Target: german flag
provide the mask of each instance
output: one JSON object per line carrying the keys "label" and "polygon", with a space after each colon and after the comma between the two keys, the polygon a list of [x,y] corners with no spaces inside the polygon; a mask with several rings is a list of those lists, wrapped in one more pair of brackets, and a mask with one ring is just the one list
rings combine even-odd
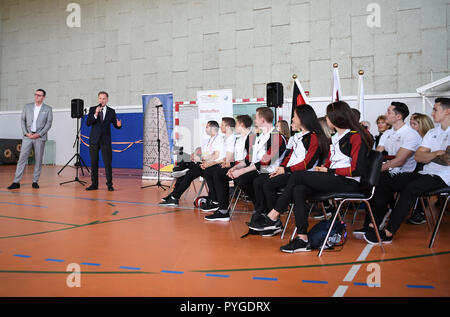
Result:
{"label": "german flag", "polygon": [[294,81],[292,105],[291,118],[294,116],[294,112],[296,107],[302,105],[307,104],[308,102],[306,94],[301,85],[299,80],[295,74],[294,77]]}

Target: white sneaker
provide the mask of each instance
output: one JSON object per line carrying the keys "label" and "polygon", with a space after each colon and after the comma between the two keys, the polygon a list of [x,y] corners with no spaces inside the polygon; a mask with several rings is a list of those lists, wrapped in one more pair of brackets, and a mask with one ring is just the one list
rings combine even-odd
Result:
{"label": "white sneaker", "polygon": [[186,174],[189,170],[187,167],[186,169],[178,171],[176,171],[172,172],[172,177],[177,178],[179,178],[185,175],[186,175]]}

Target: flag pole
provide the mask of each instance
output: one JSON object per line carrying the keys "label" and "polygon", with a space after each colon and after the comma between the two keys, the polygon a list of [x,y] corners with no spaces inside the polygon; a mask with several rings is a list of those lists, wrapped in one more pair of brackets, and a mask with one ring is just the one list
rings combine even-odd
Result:
{"label": "flag pole", "polygon": [[340,84],[339,72],[338,67],[338,63],[334,63],[333,66],[333,87],[332,98],[332,102],[335,102],[340,100],[342,95]]}
{"label": "flag pole", "polygon": [[306,104],[308,104],[308,102],[306,94],[302,87],[298,78],[297,74],[293,74],[293,76],[292,77],[297,85],[298,88]]}
{"label": "flag pole", "polygon": [[361,114],[361,117],[362,121],[366,121],[365,107],[364,98],[364,89],[363,84],[364,76],[364,72],[363,70],[359,70],[358,75],[359,75],[358,82],[358,107]]}

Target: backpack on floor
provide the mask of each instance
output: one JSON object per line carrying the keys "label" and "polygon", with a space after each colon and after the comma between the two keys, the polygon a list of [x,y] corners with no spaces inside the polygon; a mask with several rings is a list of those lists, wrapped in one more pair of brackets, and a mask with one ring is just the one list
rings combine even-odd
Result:
{"label": "backpack on floor", "polygon": [[[327,220],[323,220],[318,223],[312,227],[308,234],[308,239],[310,243],[312,249],[319,249],[322,245],[329,229],[332,221],[331,219]],[[342,246],[345,244],[347,236],[346,223],[336,220],[327,241],[325,245],[325,249],[331,249],[336,246]]]}
{"label": "backpack on floor", "polygon": [[194,201],[194,205],[196,208],[200,208],[202,204],[207,202],[208,200],[208,196],[201,196],[197,197]]}

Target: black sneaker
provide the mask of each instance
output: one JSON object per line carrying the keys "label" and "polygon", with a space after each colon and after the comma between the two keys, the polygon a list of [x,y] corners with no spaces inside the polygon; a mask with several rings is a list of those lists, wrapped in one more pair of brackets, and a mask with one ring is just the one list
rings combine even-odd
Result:
{"label": "black sneaker", "polygon": [[170,196],[169,198],[164,201],[160,202],[159,205],[162,206],[178,206],[178,201],[179,201],[178,199],[173,197],[174,196]]}
{"label": "black sneaker", "polygon": [[12,183],[8,188],[9,190],[16,189],[20,188],[20,184],[18,183]]}
{"label": "black sneaker", "polygon": [[250,221],[250,222],[245,223],[249,226],[253,226],[251,227],[258,226],[263,220],[264,222],[264,217],[262,215],[264,214],[254,211],[252,214]]}
{"label": "black sneaker", "polygon": [[161,198],[161,201],[164,202],[168,200],[171,196],[170,193],[168,196]]}
{"label": "black sneaker", "polygon": [[407,222],[410,224],[419,225],[425,223],[426,223],[426,218],[424,212],[416,209],[408,220]]}
{"label": "black sneaker", "polygon": [[[318,210],[313,210],[310,215],[312,218],[317,219],[324,219],[325,216],[322,210],[323,209],[316,209]],[[327,218],[331,216],[332,214],[330,210],[329,212],[326,208],[326,214]]]}
{"label": "black sneaker", "polygon": [[200,209],[204,212],[213,212],[218,210],[219,208],[219,203],[210,201],[207,201],[207,202],[200,205]]}
{"label": "black sneaker", "polygon": [[37,182],[33,182],[32,184],[32,188],[37,189],[39,189],[39,186]]}
{"label": "black sneaker", "polygon": [[306,252],[312,251],[311,250],[309,243],[304,241],[298,237],[296,237],[287,244],[287,245],[280,247],[280,251],[287,253]]}
{"label": "black sneaker", "polygon": [[230,214],[228,210],[225,214],[221,212],[218,210],[217,210],[212,214],[204,217],[204,219],[210,221],[214,221],[229,222],[230,220]]}
{"label": "black sneaker", "polygon": [[281,232],[283,228],[276,228],[278,229],[270,230],[262,231],[260,232],[261,236],[266,237],[271,237],[276,235]]}
{"label": "black sneaker", "polygon": [[278,219],[274,221],[264,214],[262,214],[260,220],[261,218],[261,221],[257,221],[249,224],[249,228],[256,231],[274,230],[282,228],[282,224],[280,219],[278,217]]}
{"label": "black sneaker", "polygon": [[365,227],[353,231],[353,237],[357,239],[362,240],[364,239],[364,236],[368,230],[372,228],[368,227],[365,226]]}
{"label": "black sneaker", "polygon": [[[364,236],[365,241],[370,244],[378,244],[379,242],[376,235],[375,230],[374,231],[371,227],[370,230],[368,230]],[[385,230],[380,230],[379,232],[381,240],[382,243],[387,244],[391,244],[392,242],[393,236],[389,237],[386,236]]]}

